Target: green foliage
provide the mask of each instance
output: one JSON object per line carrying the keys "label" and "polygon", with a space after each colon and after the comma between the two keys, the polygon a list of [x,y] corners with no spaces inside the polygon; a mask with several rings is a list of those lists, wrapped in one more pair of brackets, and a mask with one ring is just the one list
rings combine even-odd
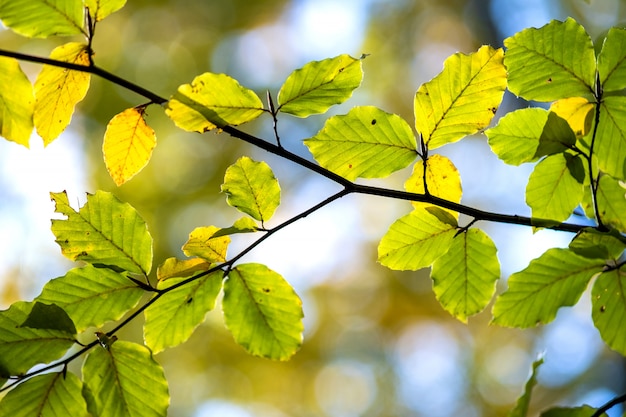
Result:
{"label": "green foliage", "polygon": [[532,390],[536,386],[537,382],[537,376],[539,367],[543,364],[544,361],[542,357],[533,362],[531,374],[525,385],[523,394],[519,397],[515,406],[508,415],[508,417],[527,417],[531,398]]}
{"label": "green foliage", "polygon": [[[28,37],[83,34],[87,43],[71,42],[54,48],[32,87],[15,59],[0,57],[0,135],[26,147],[34,125],[47,146],[70,124],[75,106],[87,93],[94,73],[151,100],[113,116],[105,135],[103,153],[108,172],[118,186],[129,180],[149,162],[157,138],[143,115],[146,107],[159,103],[178,128],[203,133],[214,128],[293,162],[340,185],[343,190],[273,227],[267,226],[281,202],[281,188],[269,164],[243,156],[227,168],[222,187],[226,203],[246,215],[227,227],[203,226],[194,228],[181,249],[188,259],[170,257],[153,269],[153,242],[145,221],[131,205],[104,191],[89,194],[82,208],[73,210],[64,191],[50,194],[62,219],[52,219],[52,231],[64,255],[82,265],[48,282],[34,302],[17,302],[0,314],[0,379],[15,387],[0,402],[0,415],[166,416],[170,396],[163,371],[152,355],[186,342],[218,301],[221,291],[224,322],[236,342],[252,355],[275,360],[288,360],[302,345],[303,313],[301,300],[285,278],[261,263],[238,263],[243,256],[277,232],[348,194],[365,194],[411,201],[413,210],[393,222],[378,244],[378,262],[392,270],[415,270],[432,267],[433,292],[444,309],[461,321],[484,310],[493,300],[500,269],[495,243],[475,222],[500,222],[576,233],[568,248],[551,248],[507,279],[508,288],[494,299],[492,323],[523,329],[552,321],[561,307],[575,305],[590,284],[594,322],[607,346],[625,356],[626,284],[626,194],[626,101],[621,94],[626,87],[626,30],[610,29],[597,57],[590,36],[573,18],[522,31],[504,41],[506,51],[485,46],[470,54],[456,53],[445,61],[443,72],[418,88],[413,101],[417,139],[408,122],[375,106],[361,106],[327,119],[321,131],[304,141],[316,163],[292,153],[280,144],[277,125],[280,112],[302,117],[323,113],[350,98],[363,79],[362,60],[345,55],[309,63],[291,73],[280,89],[275,108],[269,91],[266,109],[257,94],[226,74],[203,73],[177,89],[169,100],[97,68],[92,47],[96,24],[124,6],[125,1],[0,1],[0,20],[11,30]],[[485,132],[493,152],[507,164],[536,163],[524,194],[533,218],[481,211],[462,204],[461,175],[451,160],[431,151],[483,131],[491,123],[506,89],[525,99],[552,103],[550,109],[530,108],[513,111]],[[382,178],[415,163],[404,184],[406,192],[354,183],[357,178]],[[234,128],[266,113],[271,116],[277,145]],[[117,332],[143,313],[145,346],[118,339]],[[526,416],[540,360],[534,363],[531,378],[510,416]],[[227,253],[232,236],[246,233],[257,238],[233,257]],[[543,415],[590,416],[590,408],[554,409]],[[81,379],[66,370],[68,363],[85,355]],[[581,206],[588,218],[585,224],[563,223]],[[108,332],[96,331],[94,337],[86,329],[113,326]],[[26,373],[35,366],[55,361],[52,365]],[[66,354],[77,343],[81,345],[76,353]],[[63,366],[62,373],[42,373]]]}

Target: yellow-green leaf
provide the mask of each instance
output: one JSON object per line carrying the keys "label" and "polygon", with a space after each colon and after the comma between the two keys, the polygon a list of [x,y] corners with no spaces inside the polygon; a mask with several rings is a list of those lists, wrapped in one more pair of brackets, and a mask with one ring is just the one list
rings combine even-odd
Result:
{"label": "yellow-green leaf", "polygon": [[435,207],[418,207],[408,214],[395,221],[381,240],[378,247],[378,261],[383,265],[395,270],[416,270],[430,266],[433,262],[449,250],[456,231],[456,221],[449,213]]}
{"label": "yellow-green leaf", "polygon": [[602,175],[599,181],[597,195],[597,201],[599,212],[598,214],[605,225],[610,225],[616,228],[622,232],[626,230],[626,185],[607,175]]}
{"label": "yellow-green leaf", "polygon": [[624,332],[624,324],[626,320],[626,273],[622,268],[606,272],[601,274],[594,284],[592,291],[592,316],[595,326],[599,331],[602,338],[609,347],[623,355],[626,355],[626,332]]}
{"label": "yellow-green leaf", "polygon": [[623,28],[612,27],[608,32],[602,45],[602,49],[598,57],[598,68],[599,78],[604,92],[608,92],[619,91],[626,88],[626,30]]}
{"label": "yellow-green leaf", "polygon": [[348,99],[354,90],[359,87],[363,76],[361,65],[362,56],[359,60],[346,54],[324,60],[310,62],[300,69],[294,71],[287,79],[278,94],[279,110],[300,117],[306,117],[313,114],[325,113],[332,105],[341,103]]}
{"label": "yellow-green leaf", "polygon": [[58,372],[39,375],[25,381],[9,392],[0,402],[0,417],[59,417],[63,416],[82,417],[90,417],[85,400],[82,395],[82,383],[76,375],[70,372]]}
{"label": "yellow-green leaf", "polygon": [[419,87],[414,100],[416,127],[430,150],[458,140],[465,136],[475,133],[487,127],[501,102],[506,85],[506,73],[503,63],[503,50],[483,45],[477,52],[467,55],[458,52],[445,60],[443,71],[430,81]]}
{"label": "yellow-green leaf", "polygon": [[108,123],[103,142],[103,150],[104,160],[108,171],[115,183],[119,186],[123,184],[144,168],[147,164],[156,145],[156,136],[154,130],[147,125],[144,118],[145,108],[130,108],[118,114]]}
{"label": "yellow-green leaf", "polygon": [[89,12],[91,16],[93,21],[100,21],[109,15],[119,10],[126,4],[126,0],[85,0],[85,7],[87,7]]}
{"label": "yellow-green leaf", "polygon": [[507,417],[527,417],[530,404],[531,397],[532,391],[534,387],[537,383],[537,378],[538,368],[542,365],[544,361],[542,357],[541,357],[532,363],[532,371],[530,376],[525,385],[523,394],[519,397],[513,409],[509,413]]}
{"label": "yellow-green leaf", "polygon": [[82,34],[84,21],[84,10],[82,1],[76,0],[0,0],[0,19],[5,26],[24,36],[44,38],[53,35],[62,36]]}
{"label": "yellow-green leaf", "polygon": [[222,228],[213,235],[214,239],[216,237],[235,234],[244,233],[251,233],[256,232],[259,230],[256,222],[252,218],[248,217],[242,217],[234,222],[232,226],[226,228]]}
{"label": "yellow-green leaf", "polygon": [[263,111],[263,105],[258,96],[251,90],[243,87],[234,79],[224,74],[205,73],[194,78],[191,84],[181,85],[167,104],[166,113],[178,127],[188,131],[203,132],[228,125],[238,125],[256,119]]}
{"label": "yellow-green leaf", "polygon": [[536,154],[540,137],[548,117],[549,112],[541,108],[527,108],[515,110],[503,116],[495,127],[488,129],[485,133],[488,138],[488,142],[493,152],[503,161],[508,164],[515,165],[519,165],[526,162],[532,162],[539,158]]}
{"label": "yellow-green leaf", "polygon": [[194,256],[201,258],[210,263],[221,263],[226,261],[227,248],[230,242],[230,237],[226,236],[214,237],[214,234],[220,230],[217,226],[207,226],[205,227],[199,227],[195,229],[190,233],[188,241],[182,247],[183,252],[189,257]]}
{"label": "yellow-green leaf", "polygon": [[97,347],[90,352],[85,361],[82,369],[83,379],[91,394],[88,398],[91,412],[99,417],[166,417],[169,403],[169,394],[167,384],[162,367],[155,361],[149,349],[144,346],[121,340],[109,345],[108,349]]}
{"label": "yellow-green leaf", "polygon": [[[84,98],[88,90],[90,82],[90,74],[85,72],[70,70],[50,65],[44,65],[35,82],[35,93],[34,124],[45,145],[51,143],[69,124],[76,104]],[[89,66],[89,56],[86,45],[73,42],[55,48],[49,58],[85,66]]]}
{"label": "yellow-green leaf", "polygon": [[511,92],[528,100],[551,101],[569,97],[593,97],[596,71],[595,53],[591,39],[583,27],[571,17],[562,22],[554,20],[540,28],[528,28],[503,41],[507,49],[504,60],[508,73],[508,87]]}
{"label": "yellow-green leaf", "polygon": [[495,284],[500,276],[500,265],[496,254],[497,250],[493,242],[486,233],[479,229],[472,228],[465,233],[460,234],[454,238],[448,251],[434,262],[432,269],[433,289],[437,298],[445,310],[461,321],[466,322],[468,317],[478,313],[486,307],[495,293]]}
{"label": "yellow-green leaf", "polygon": [[[456,203],[460,203],[462,195],[461,179],[460,174],[454,165],[449,159],[441,155],[435,154],[428,157],[426,164],[426,169],[424,169],[424,163],[421,159],[414,166],[412,175],[407,180],[404,185],[406,191],[414,193],[424,193],[424,171],[426,171],[426,181],[429,193],[434,196]],[[432,204],[416,202],[412,202],[414,207],[424,207]],[[458,218],[458,213],[447,209],[443,209],[448,211]]]}
{"label": "yellow-green leaf", "polygon": [[415,138],[409,125],[399,116],[391,114],[372,106],[354,107],[348,114],[329,118],[322,129],[315,136],[304,141],[318,163],[322,166],[350,180],[354,180],[359,177],[364,178],[381,178],[407,166],[414,161],[417,155]]}
{"label": "yellow-green leaf", "polygon": [[[167,348],[179,345],[187,340],[193,332],[204,320],[206,313],[213,309],[218,295],[222,287],[223,271],[218,270],[172,290],[162,296],[145,310],[144,339],[147,346],[155,353],[160,352]],[[179,277],[159,281],[157,288],[162,290],[179,284],[187,278]]]}
{"label": "yellow-green leaf", "polygon": [[53,303],[64,309],[74,322],[78,331],[82,331],[89,327],[99,327],[110,321],[120,319],[124,314],[137,305],[145,291],[127,277],[107,268],[97,268],[88,264],[81,268],[70,269],[65,276],[53,279],[47,282],[36,300],[46,303]]}
{"label": "yellow-green leaf", "polygon": [[18,61],[12,58],[0,57],[0,86],[10,86],[10,88],[0,88],[0,135],[6,139],[22,145],[28,148],[30,136],[33,129],[34,95],[32,85],[22,70]]}
{"label": "yellow-green leaf", "polygon": [[226,194],[228,204],[257,220],[263,222],[268,221],[273,215],[280,202],[280,186],[269,165],[263,161],[258,162],[244,156],[239,159],[232,165],[227,168],[221,190]]}
{"label": "yellow-green leaf", "polygon": [[303,315],[301,300],[290,285],[279,274],[260,264],[242,264],[233,269],[229,274],[224,284],[224,296],[222,304],[224,315],[225,323],[237,343],[246,349],[250,354],[276,360],[287,360],[298,350],[302,342],[303,325],[302,321]]}
{"label": "yellow-green leaf", "polygon": [[605,96],[600,106],[600,114],[595,143],[594,150],[595,155],[598,161],[598,165],[601,170],[615,178],[626,181],[626,145],[626,97],[620,96]]}
{"label": "yellow-green leaf", "polygon": [[182,260],[172,257],[165,260],[157,269],[157,278],[159,281],[179,277],[188,277],[197,272],[208,270],[212,264],[200,258],[194,258]]}
{"label": "yellow-green leaf", "polygon": [[577,137],[585,136],[590,131],[593,119],[595,105],[582,97],[571,97],[558,100],[553,103],[550,108],[550,111],[567,121],[570,127]]}
{"label": "yellow-green leaf", "polygon": [[82,260],[97,266],[109,266],[144,275],[150,273],[152,261],[152,239],[148,231],[146,223],[139,215],[134,208],[127,203],[120,202],[113,194],[98,190],[95,195],[88,194],[86,203],[78,212],[70,207],[66,192],[56,193],[51,193],[52,200],[56,202],[56,212],[68,216],[65,220],[52,219],[52,230],[65,256],[72,260]]}
{"label": "yellow-green leaf", "polygon": [[554,319],[559,308],[565,306],[572,306],[577,302],[593,276],[601,272],[604,266],[603,260],[585,258],[568,249],[552,248],[547,251],[538,258],[531,261],[528,267],[521,271],[511,275],[508,280],[508,290],[498,296],[493,308],[493,322],[501,326],[525,328],[547,323]]}

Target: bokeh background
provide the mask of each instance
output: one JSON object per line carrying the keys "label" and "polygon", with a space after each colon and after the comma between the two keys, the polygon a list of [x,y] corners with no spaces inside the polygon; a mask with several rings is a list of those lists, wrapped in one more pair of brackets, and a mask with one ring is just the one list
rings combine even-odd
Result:
{"label": "bokeh background", "polygon": [[[306,328],[303,349],[288,363],[273,362],[247,355],[225,330],[219,308],[212,312],[186,344],[155,356],[165,369],[170,384],[172,417],[399,416],[502,416],[513,405],[538,354],[545,357],[532,403],[532,415],[550,406],[589,404],[596,407],[626,390],[624,358],[606,349],[591,322],[588,292],[574,308],[562,309],[552,324],[524,331],[489,326],[489,310],[462,324],[445,312],[434,298],[428,272],[392,272],[375,263],[377,243],[393,220],[409,211],[409,203],[362,196],[349,196],[284,230],[245,257],[243,262],[262,262],[283,275],[303,298]],[[288,73],[309,61],[347,53],[357,57],[366,52],[364,83],[349,102],[332,109],[331,114],[345,113],[354,105],[370,104],[401,115],[413,125],[412,100],[419,85],[438,74],[446,57],[458,51],[470,53],[483,44],[501,46],[503,39],[524,28],[572,16],[598,41],[609,27],[626,23],[626,2],[618,0],[264,0],[130,0],[126,7],[99,24],[94,46],[97,65],[166,97],[204,71],[228,73],[263,96],[267,89],[275,96]],[[34,136],[30,150],[0,140],[0,306],[5,309],[13,300],[34,298],[47,280],[64,274],[73,265],[62,257],[49,229],[54,210],[48,192],[66,190],[77,206],[85,202],[85,192],[106,189],[136,207],[148,223],[155,241],[155,261],[182,254],[180,249],[193,227],[206,225],[229,226],[239,215],[219,192],[225,168],[243,155],[267,161],[274,169],[283,189],[283,202],[272,224],[297,214],[336,191],[337,187],[294,165],[224,135],[185,133],[175,128],[156,105],[148,109],[149,122],[157,132],[158,143],[149,166],[127,184],[117,188],[109,178],[102,159],[102,139],[107,121],[123,109],[143,103],[145,99],[94,77],[88,97],[79,105],[70,128],[45,149]],[[484,136],[477,136],[439,150],[454,161],[463,178],[464,204],[502,213],[529,215],[523,195],[532,164],[511,169],[492,156]],[[571,235],[504,225],[480,224],[498,244],[503,277],[498,291],[505,289],[505,278],[551,246],[566,246]],[[282,141],[288,149],[307,156],[302,140],[317,133],[327,116],[298,119],[284,114],[278,122]],[[0,48],[45,56],[65,39],[28,40],[0,28]],[[272,141],[271,121],[266,117],[243,129]],[[371,184],[401,189],[410,168]],[[140,320],[119,334],[124,339],[142,341]],[[498,115],[527,104],[507,95]],[[33,80],[41,67],[24,62],[23,67]],[[249,242],[236,237],[231,254]],[[610,415],[622,415],[618,407]]]}

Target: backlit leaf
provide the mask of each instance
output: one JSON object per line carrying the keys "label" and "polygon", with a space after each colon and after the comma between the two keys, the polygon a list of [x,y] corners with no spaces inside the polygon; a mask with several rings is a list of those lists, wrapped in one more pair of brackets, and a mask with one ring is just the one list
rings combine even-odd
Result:
{"label": "backlit leaf", "polygon": [[165,280],[177,277],[188,277],[197,272],[208,270],[212,264],[200,258],[196,258],[181,260],[172,257],[165,260],[157,269],[157,280]]}
{"label": "backlit leaf", "polygon": [[196,256],[203,259],[208,262],[213,263],[220,263],[226,261],[227,249],[230,242],[230,237],[226,236],[214,237],[213,235],[221,229],[214,226],[208,226],[204,227],[199,227],[195,229],[189,234],[189,238],[182,248],[183,252],[189,257]]}
{"label": "backlit leaf", "polygon": [[495,284],[500,276],[500,267],[496,252],[496,247],[488,235],[479,229],[472,228],[454,238],[448,252],[444,254],[435,261],[432,268],[433,289],[437,298],[445,310],[461,321],[466,322],[468,317],[478,313],[484,309],[492,298],[495,292]]}
{"label": "backlit leaf", "polygon": [[599,213],[598,213],[603,223],[610,225],[621,231],[626,231],[626,188],[623,184],[607,175],[602,175],[600,179],[598,187],[597,198]]}
{"label": "backlit leaf", "polygon": [[302,321],[303,315],[301,300],[290,285],[277,273],[260,264],[242,264],[233,269],[229,274],[224,285],[224,296],[222,304],[225,322],[236,342],[247,350],[250,354],[276,360],[287,360],[298,350],[302,342],[303,325]]}
{"label": "backlit leaf", "polygon": [[508,280],[508,290],[497,297],[493,310],[493,322],[501,326],[525,328],[547,323],[554,319],[559,308],[565,306],[572,306],[577,302],[592,277],[596,274],[601,272],[604,266],[604,261],[596,259],[589,259],[581,256],[568,249],[552,248],[547,251],[538,258],[531,261],[528,267],[511,275]]}
{"label": "backlit leaf", "polygon": [[82,331],[89,327],[99,327],[109,321],[119,319],[137,304],[145,292],[128,278],[107,268],[96,268],[90,265],[79,268],[72,269],[64,276],[50,280],[45,285],[41,293],[35,300],[45,303],[53,303],[61,307],[72,319],[78,330]]}
{"label": "backlit leaf", "polygon": [[52,230],[56,237],[56,241],[61,247],[63,254],[71,260],[81,260],[94,264],[110,265],[118,267],[130,272],[146,275],[150,272],[152,261],[152,239],[148,231],[146,224],[133,207],[126,203],[120,202],[113,194],[98,190],[95,195],[88,194],[86,203],[78,212],[70,207],[66,192],[51,193],[51,197],[56,204],[56,212],[66,215],[68,219],[60,220],[52,220]]}
{"label": "backlit leaf", "polygon": [[15,142],[28,148],[30,136],[33,129],[33,124],[34,98],[33,87],[21,68],[18,61],[12,58],[0,57],[0,85],[5,86],[11,86],[11,88],[0,88],[0,135],[6,139]]}
{"label": "backlit leaf", "polygon": [[91,16],[93,21],[100,21],[109,15],[119,10],[126,4],[126,0],[85,0],[85,7],[87,7]]}
{"label": "backlit leaf", "polygon": [[529,178],[526,190],[526,203],[532,208],[532,216],[539,219],[547,219],[559,221],[565,221],[580,203],[583,197],[583,187],[584,169],[581,157],[562,153],[547,157],[537,164]]}
{"label": "backlit leaf", "polygon": [[592,293],[592,316],[595,326],[599,331],[602,338],[609,347],[623,355],[626,355],[626,334],[623,330],[623,325],[626,319],[626,273],[620,269],[616,269],[608,272],[602,273],[593,286]]}
{"label": "backlit leaf", "polygon": [[617,259],[626,249],[626,243],[616,230],[610,233],[600,232],[592,228],[587,228],[580,232],[569,244],[569,248],[578,254],[589,258],[604,259]]}
{"label": "backlit leaf", "polygon": [[524,392],[518,399],[513,409],[509,412],[508,417],[527,417],[530,404],[531,397],[532,391],[534,387],[537,383],[537,377],[538,369],[544,362],[543,358],[540,358],[533,362],[532,367],[532,371],[530,376],[525,385]]}
{"label": "backlit leaf", "polygon": [[253,91],[243,87],[234,79],[224,74],[205,73],[195,77],[191,84],[181,85],[167,104],[166,113],[178,127],[188,131],[203,132],[228,125],[238,125],[256,119],[263,111],[263,106],[261,100]]}
{"label": "backlit leaf", "polygon": [[443,71],[430,81],[420,86],[415,96],[414,104],[415,110],[416,128],[430,150],[455,141],[486,128],[489,124],[502,100],[506,84],[506,73],[503,63],[503,50],[483,45],[477,52],[467,55],[458,52],[445,60]]}
{"label": "backlit leaf", "polygon": [[[169,347],[176,346],[184,342],[191,336],[193,332],[204,320],[206,313],[214,308],[216,299],[222,287],[222,281],[223,271],[219,270],[211,274],[204,276],[170,291],[162,296],[145,310],[144,339],[146,344],[155,354]],[[164,289],[180,283],[188,278],[172,278],[165,281],[159,281],[157,288]]]}
{"label": "backlit leaf", "polygon": [[602,45],[602,49],[598,56],[598,68],[599,78],[604,92],[618,91],[626,88],[626,30],[622,28],[612,27],[608,32]]}
{"label": "backlit leaf", "polygon": [[577,137],[581,137],[589,133],[593,119],[595,105],[582,97],[571,97],[558,100],[553,103],[550,108],[550,111],[567,121],[571,129]]}
{"label": "backlit leaf", "polygon": [[626,180],[626,150],[626,97],[620,96],[605,96],[601,104],[599,122],[597,129],[597,134],[594,148],[595,156],[597,156],[599,168],[606,173],[620,180]]}
{"label": "backlit leaf", "polygon": [[[452,162],[447,157],[435,154],[428,157],[426,164],[426,179],[428,190],[431,195],[457,203],[460,203],[462,195],[461,179],[460,174]],[[424,162],[420,159],[414,166],[412,174],[407,180],[404,185],[406,191],[420,194],[425,192],[424,187]],[[412,202],[413,207],[423,207],[429,205],[428,203]],[[448,209],[442,208],[443,210],[447,210],[456,217],[458,217],[458,213]]]}
{"label": "backlit leaf", "polygon": [[70,372],[58,372],[39,375],[25,381],[9,392],[0,402],[0,417],[60,417],[64,416],[81,417],[89,417],[85,400],[82,395],[82,383],[76,375]]}
{"label": "backlit leaf", "polygon": [[166,417],[169,400],[169,394],[167,384],[162,367],[154,360],[149,349],[143,346],[129,342],[120,340],[110,345],[109,349],[97,347],[87,356],[82,370],[84,382],[88,387],[92,397],[94,411],[98,417]]}
{"label": "backlit leaf", "polygon": [[106,166],[109,173],[117,186],[122,185],[145,167],[150,159],[153,150],[156,145],[156,136],[154,130],[147,125],[144,118],[145,108],[130,108],[118,114],[108,123],[103,142],[103,153]]}
{"label": "backlit leaf", "polygon": [[244,233],[252,233],[258,231],[258,227],[254,220],[249,217],[242,217],[234,222],[232,226],[226,228],[222,228],[213,234],[214,239],[216,237],[235,234]]}
{"label": "backlit leaf", "polygon": [[53,304],[46,304],[36,300],[31,311],[26,319],[19,327],[27,327],[37,329],[58,330],[74,336],[77,331],[75,326],[67,312],[57,305]]}
{"label": "backlit leaf", "polygon": [[348,114],[329,118],[322,129],[314,136],[304,141],[318,163],[322,166],[340,175],[349,180],[354,180],[359,177],[364,178],[381,178],[407,166],[414,161],[417,155],[415,138],[409,125],[399,116],[385,112],[373,106],[354,107]]}
{"label": "backlit leaf", "polygon": [[535,154],[536,157],[551,155],[563,152],[575,145],[576,141],[576,136],[567,121],[559,116],[555,113],[549,111],[548,116],[539,138],[539,142]]}
{"label": "backlit leaf", "polygon": [[493,152],[503,161],[508,164],[515,165],[519,165],[526,162],[532,162],[540,158],[535,154],[539,145],[539,139],[548,118],[548,111],[540,108],[524,108],[508,113],[501,118],[496,126],[485,131],[485,133],[488,138],[488,142]]}
{"label": "backlit leaf", "polygon": [[[72,70],[49,65],[44,65],[34,84],[35,93],[34,124],[45,145],[50,144],[69,124],[76,104],[84,98],[88,90],[90,82],[90,73]],[[55,48],[50,55],[51,59],[87,66],[89,65],[89,57],[86,45],[73,42]]]}
{"label": "backlit leaf", "polygon": [[594,89],[596,65],[593,44],[585,29],[573,19],[569,18],[562,22],[554,20],[540,28],[528,28],[503,41],[507,48],[504,63],[508,71],[508,87],[511,92],[528,100],[551,101],[569,97],[592,97]]}
{"label": "backlit leaf", "polygon": [[61,358],[74,343],[74,335],[66,331],[50,329],[40,329],[28,327],[20,327],[27,319],[35,303],[19,302],[13,304],[8,310],[0,311],[0,374],[8,373],[2,377],[22,374],[39,363],[48,363],[54,360]]}
{"label": "backlit leaf", "polygon": [[[442,221],[442,216],[438,216],[430,212],[428,208],[418,207],[408,214],[395,221],[390,227],[380,242],[378,248],[378,261],[383,265],[394,270],[416,270],[430,266],[433,262],[449,250],[456,231],[456,224]],[[440,209],[431,207],[443,213],[447,213]],[[453,222],[454,217],[450,216]]]}
{"label": "backlit leaf", "polygon": [[[566,407],[555,407],[547,410],[541,413],[540,417],[592,417],[597,410],[596,408],[593,408],[587,405],[582,405],[584,406],[570,408]],[[606,413],[602,413],[599,417],[607,417]]]}
{"label": "backlit leaf", "polygon": [[53,35],[64,36],[81,34],[84,21],[84,10],[82,1],[70,0],[0,0],[0,19],[5,26],[24,36],[44,38]]}
{"label": "backlit leaf", "polygon": [[336,57],[323,60],[310,62],[303,67],[291,73],[281,88],[278,95],[279,110],[300,117],[306,117],[313,114],[325,113],[332,105],[341,103],[350,98],[354,90],[359,87],[363,76],[361,65],[361,58],[357,59],[344,54]]}
{"label": "backlit leaf", "polygon": [[228,204],[257,220],[263,222],[268,221],[273,215],[280,202],[280,186],[269,165],[264,162],[257,162],[248,157],[243,156],[237,162],[227,168],[221,190],[226,194]]}

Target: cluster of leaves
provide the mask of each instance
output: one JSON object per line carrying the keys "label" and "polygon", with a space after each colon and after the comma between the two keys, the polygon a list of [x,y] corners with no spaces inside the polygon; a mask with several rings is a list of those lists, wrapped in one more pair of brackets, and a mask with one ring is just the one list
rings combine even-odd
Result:
{"label": "cluster of leaves", "polygon": [[[500,270],[496,247],[487,234],[475,226],[477,221],[496,221],[577,232],[568,248],[551,249],[508,279],[508,290],[495,299],[492,322],[503,326],[528,327],[553,320],[559,308],[575,304],[593,278],[593,320],[603,339],[613,349],[626,355],[626,335],[620,327],[626,316],[624,250],[626,246],[626,200],[623,184],[626,179],[626,100],[621,94],[626,86],[626,30],[610,29],[597,57],[590,37],[575,20],[554,21],[539,29],[527,29],[505,40],[506,51],[486,46],[469,55],[457,53],[445,60],[443,72],[417,90],[415,97],[415,132],[403,118],[372,106],[355,107],[346,114],[330,117],[316,135],[304,141],[318,165],[291,153],[281,145],[277,127],[279,113],[302,117],[324,113],[332,106],[346,101],[362,82],[362,59],[344,55],[308,64],[290,74],[275,99],[267,94],[267,108],[257,94],[225,74],[204,73],[181,87],[167,100],[96,67],[91,46],[97,23],[124,5],[124,1],[0,1],[0,18],[6,26],[25,36],[83,35],[86,43],[68,43],[53,50],[48,60],[2,51],[0,81],[12,89],[0,88],[0,136],[27,147],[33,127],[47,145],[69,125],[76,104],[87,95],[90,74],[98,74],[151,100],[113,116],[104,135],[103,156],[112,179],[120,186],[148,164],[157,138],[143,117],[147,106],[158,103],[177,126],[190,132],[222,131],[297,163],[340,184],[344,189],[280,225],[269,226],[281,198],[281,188],[269,165],[243,156],[227,169],[222,187],[229,204],[245,215],[229,227],[205,226],[194,229],[183,247],[186,259],[168,258],[153,273],[152,238],[144,221],[132,206],[101,190],[94,194],[77,210],[71,207],[64,192],[50,194],[62,219],[52,221],[52,230],[64,255],[82,265],[47,283],[34,302],[18,302],[0,313],[0,379],[13,389],[1,400],[0,415],[41,415],[43,411],[68,415],[167,415],[168,391],[163,371],[151,355],[186,341],[223,293],[222,308],[225,324],[238,344],[252,354],[281,361],[290,358],[302,344],[303,316],[300,298],[282,276],[264,265],[238,263],[246,253],[282,228],[352,192],[413,201],[413,209],[390,226],[378,245],[378,262],[397,271],[432,267],[433,291],[444,309],[461,321],[484,310],[493,299]],[[450,159],[431,151],[488,128],[507,90],[525,99],[552,105],[513,111],[485,132],[494,153],[508,164],[537,163],[527,185],[526,200],[532,211],[532,218],[484,212],[462,205],[461,176]],[[383,189],[354,183],[357,178],[380,178],[414,164],[404,191]],[[252,136],[233,127],[269,114],[274,124],[276,144]],[[116,340],[115,332],[143,313],[145,345]],[[262,237],[233,257],[226,254],[232,235],[257,232]],[[16,58],[45,63],[33,87]],[[67,363],[85,355],[81,379],[67,371]],[[590,226],[563,223],[580,208]],[[515,414],[524,416],[532,385],[530,381]],[[92,332],[110,322],[118,322],[110,332]],[[566,415],[589,415],[596,411],[585,407]],[[53,363],[30,373],[33,365]]]}

